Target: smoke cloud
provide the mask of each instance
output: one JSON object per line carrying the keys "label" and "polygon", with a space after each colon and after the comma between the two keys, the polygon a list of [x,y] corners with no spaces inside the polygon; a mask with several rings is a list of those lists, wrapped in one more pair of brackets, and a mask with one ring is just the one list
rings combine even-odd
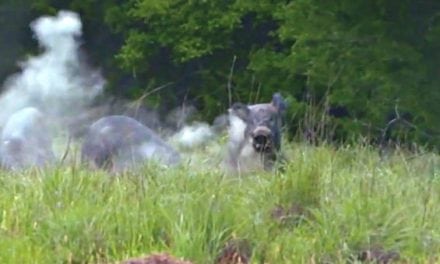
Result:
{"label": "smoke cloud", "polygon": [[185,148],[191,148],[198,147],[202,145],[214,137],[215,133],[209,125],[205,123],[195,123],[197,124],[189,125],[185,126],[173,136],[172,141],[178,145]]}
{"label": "smoke cloud", "polygon": [[8,117],[15,112],[25,107],[36,107],[48,114],[58,117],[65,114],[73,114],[78,112],[94,98],[102,92],[105,82],[99,71],[91,69],[85,62],[79,59],[80,38],[82,34],[82,25],[79,17],[76,13],[68,11],[60,11],[55,17],[43,16],[33,21],[30,26],[39,45],[43,51],[40,55],[29,58],[19,64],[21,71],[7,79],[3,88],[4,92],[0,97],[0,104],[2,108],[0,115],[0,125],[4,125]]}
{"label": "smoke cloud", "polygon": [[[113,103],[103,100],[100,106],[91,106],[92,100],[102,93],[105,82],[99,70],[92,69],[85,61],[81,60],[80,51],[82,31],[82,22],[76,13],[68,11],[61,11],[55,16],[43,16],[33,21],[30,26],[41,49],[41,53],[30,57],[19,63],[21,71],[7,79],[3,87],[3,92],[0,96],[0,104],[3,108],[0,112],[0,126],[3,127],[11,116],[19,110],[29,107],[35,107],[44,114],[46,121],[69,131],[77,129],[80,138],[86,127],[103,116],[120,114],[133,117],[151,128],[159,130],[163,129],[168,139],[177,146],[188,149],[192,149],[203,146],[204,152],[211,148],[213,153],[219,152],[215,140],[224,125],[225,117],[219,118],[212,127],[205,123],[195,123],[187,125],[196,113],[196,108],[188,105],[172,110],[162,123],[155,110],[143,109],[137,107],[131,108],[123,104]],[[176,163],[181,157],[168,148],[159,149],[155,144],[144,144],[140,143],[139,150],[142,158],[161,155],[170,163]],[[199,166],[203,163],[207,155],[198,156],[197,151],[189,151],[184,155]],[[54,131],[54,145],[60,140],[59,144],[54,149],[54,153],[58,158],[64,151],[62,137],[58,138],[60,131]],[[19,126],[12,122],[11,132],[6,133],[11,135],[20,130]],[[30,118],[19,121],[25,124],[32,123]],[[122,157],[120,167],[126,159]],[[28,142],[28,138],[24,136],[23,141]]]}

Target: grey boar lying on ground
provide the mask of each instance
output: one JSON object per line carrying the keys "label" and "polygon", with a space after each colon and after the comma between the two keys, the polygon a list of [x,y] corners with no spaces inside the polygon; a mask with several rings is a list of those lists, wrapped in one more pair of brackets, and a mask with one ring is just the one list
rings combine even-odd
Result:
{"label": "grey boar lying on ground", "polygon": [[90,126],[85,136],[81,152],[82,160],[89,162],[92,166],[117,171],[123,170],[150,159],[154,159],[161,163],[168,165],[177,165],[180,161],[180,154],[164,141],[154,132],[134,119],[126,116],[116,115],[101,118]]}
{"label": "grey boar lying on ground", "polygon": [[16,112],[9,117],[3,129],[1,136],[1,143],[0,150],[2,167],[14,170],[33,166],[40,167],[51,164],[55,159],[52,146],[52,138],[43,114],[38,109],[31,107],[27,107]]}
{"label": "grey boar lying on ground", "polygon": [[284,101],[279,93],[274,93],[271,103],[248,105],[237,103],[233,104],[229,110],[229,129],[228,158],[227,156],[228,165],[234,170],[240,172],[248,171],[254,169],[258,169],[271,170],[276,159],[281,147],[281,118],[286,106]]}

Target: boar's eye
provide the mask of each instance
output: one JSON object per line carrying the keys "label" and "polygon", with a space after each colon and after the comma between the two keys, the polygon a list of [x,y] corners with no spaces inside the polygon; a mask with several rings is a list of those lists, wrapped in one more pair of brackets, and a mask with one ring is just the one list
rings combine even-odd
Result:
{"label": "boar's eye", "polygon": [[270,116],[268,122],[269,120],[270,125],[274,125],[275,123],[275,116],[272,115]]}

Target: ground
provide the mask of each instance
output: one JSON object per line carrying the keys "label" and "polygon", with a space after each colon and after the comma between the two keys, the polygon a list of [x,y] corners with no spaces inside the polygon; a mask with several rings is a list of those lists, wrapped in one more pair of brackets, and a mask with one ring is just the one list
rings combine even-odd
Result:
{"label": "ground", "polygon": [[245,257],[252,263],[340,263],[383,260],[388,256],[390,261],[401,263],[435,263],[440,253],[440,205],[440,158],[434,153],[408,153],[400,150],[380,157],[378,150],[370,146],[356,145],[335,147],[327,145],[311,146],[304,143],[287,143],[283,145],[288,162],[281,171],[273,172],[262,172],[239,176],[225,175],[219,165],[221,146],[213,144],[187,155],[187,162],[176,168],[166,168],[156,164],[149,164],[140,170],[113,175],[100,171],[91,171],[69,161],[59,168],[12,173],[1,171],[0,179],[0,263],[112,263],[157,252],[164,252],[193,263],[213,263],[221,257],[222,252],[243,253],[231,251],[231,241],[246,241]]}

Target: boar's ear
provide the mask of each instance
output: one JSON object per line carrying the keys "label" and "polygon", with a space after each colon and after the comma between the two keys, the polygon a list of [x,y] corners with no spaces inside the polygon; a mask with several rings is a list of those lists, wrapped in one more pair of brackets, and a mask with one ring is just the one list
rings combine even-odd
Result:
{"label": "boar's ear", "polygon": [[242,103],[234,103],[229,110],[229,112],[237,116],[242,119],[242,120],[247,121],[250,119],[251,112],[247,105],[246,105]]}
{"label": "boar's ear", "polygon": [[281,114],[285,112],[286,108],[286,103],[284,99],[283,98],[280,93],[274,93],[272,99],[272,104],[277,110]]}

